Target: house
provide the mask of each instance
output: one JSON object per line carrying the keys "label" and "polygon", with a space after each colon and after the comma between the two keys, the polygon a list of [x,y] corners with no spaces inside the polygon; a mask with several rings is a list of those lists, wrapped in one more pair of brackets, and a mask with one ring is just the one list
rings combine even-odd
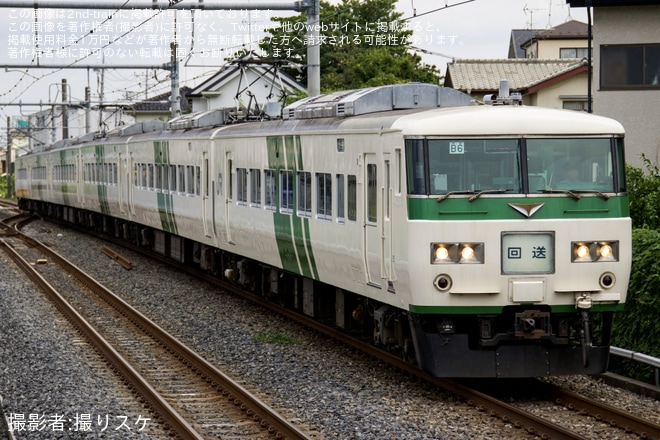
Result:
{"label": "house", "polygon": [[483,95],[497,93],[500,79],[508,79],[511,92],[520,92],[523,96],[523,104],[530,105],[577,110],[585,110],[587,106],[587,79],[588,65],[586,61],[587,41],[587,24],[577,21],[569,21],[563,24],[547,30],[512,30],[509,46],[509,58],[490,60],[455,60],[448,64],[445,85],[458,89],[479,98]]}
{"label": "house", "polygon": [[587,41],[588,33],[588,28],[587,24],[576,20],[572,20],[549,29],[540,31],[531,35],[529,39],[522,44],[522,48],[526,58],[541,59],[556,59],[579,58],[586,58],[588,47]]}
{"label": "house", "polygon": [[497,93],[500,79],[508,79],[511,92],[520,92],[523,96],[523,104],[529,105],[577,110],[585,110],[587,96],[586,89],[587,60],[579,59],[547,60],[535,59],[502,59],[500,60],[457,60],[448,64],[445,80],[445,86],[454,88],[479,98],[483,95]]}
{"label": "house", "polygon": [[534,35],[542,31],[542,29],[515,29],[511,31],[511,35],[509,45],[509,49],[508,58],[527,58],[525,49],[523,47],[524,44],[531,40]]}
{"label": "house", "polygon": [[643,166],[642,153],[655,164],[660,164],[660,92],[660,0],[566,0],[571,7],[585,7],[589,2],[593,8],[593,113],[613,118],[621,122],[626,130],[626,160],[635,166]]}
{"label": "house", "polygon": [[189,96],[192,100],[192,112],[198,112],[221,108],[248,108],[263,107],[266,103],[279,101],[283,95],[293,95],[306,93],[306,89],[289,75],[279,70],[279,66],[250,53],[228,64],[214,75],[192,90]]}
{"label": "house", "polygon": [[[159,120],[166,121],[171,119],[171,92],[167,92],[124,107],[124,113],[134,117],[136,122],[141,122],[149,120]],[[180,108],[182,114],[191,112],[192,108],[192,103],[189,97],[192,89],[184,86],[179,89],[180,95]]]}

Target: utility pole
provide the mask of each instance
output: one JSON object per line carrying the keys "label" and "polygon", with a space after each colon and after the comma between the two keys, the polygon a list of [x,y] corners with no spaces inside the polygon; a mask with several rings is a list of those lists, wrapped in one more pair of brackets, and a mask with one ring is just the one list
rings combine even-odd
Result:
{"label": "utility pole", "polygon": [[312,97],[320,95],[320,6],[320,0],[311,0],[307,10],[308,40],[310,43],[307,50],[308,74],[308,96]]}
{"label": "utility pole", "polygon": [[[63,104],[62,109],[62,139],[69,139],[69,129],[68,110],[68,106]],[[62,102],[66,103],[68,100],[67,79],[63,77],[62,82]]]}
{"label": "utility pole", "polygon": [[7,149],[6,153],[7,173],[7,198],[11,200],[13,192],[12,183],[12,147],[11,124],[11,120],[10,116],[7,116]]}
{"label": "utility pole", "polygon": [[180,97],[179,78],[179,64],[177,54],[178,44],[174,41],[170,43],[170,44],[172,54],[171,55],[171,118],[173,119],[181,115]]}

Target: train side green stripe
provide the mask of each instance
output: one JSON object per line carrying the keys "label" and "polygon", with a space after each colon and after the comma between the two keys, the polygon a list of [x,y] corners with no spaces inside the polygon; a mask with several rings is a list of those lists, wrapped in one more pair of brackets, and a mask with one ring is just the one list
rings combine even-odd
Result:
{"label": "train side green stripe", "polygon": [[[61,180],[61,186],[60,190],[63,198],[63,203],[67,206],[71,206],[71,203],[69,195],[69,191],[71,187],[68,182]],[[59,156],[59,165],[63,170],[66,163],[66,150],[61,150]]]}
{"label": "train side green stripe", "polygon": [[[157,192],[157,199],[159,215],[161,220],[161,226],[162,230],[175,234],[179,233],[174,213],[173,198],[168,189]],[[167,173],[169,173],[170,158],[169,143],[168,141],[154,141],[154,150],[155,164],[159,166],[165,165]],[[162,181],[158,184],[160,184],[162,189]],[[162,180],[163,175],[161,175]]]}
{"label": "train side green stripe", "polygon": [[[96,186],[99,203],[99,208],[102,214],[106,215],[110,215],[110,210],[107,193],[107,187],[104,183],[97,182]],[[105,144],[99,144],[95,146],[96,163],[101,165],[105,163]]]}
{"label": "train side green stripe", "polygon": [[531,219],[558,219],[620,218],[629,216],[628,196],[613,196],[606,200],[602,197],[589,195],[584,196],[577,200],[567,195],[560,197],[492,197],[484,196],[471,202],[468,197],[448,198],[439,202],[436,196],[429,198],[408,197],[408,211],[410,220],[509,220],[518,220],[527,218],[510,206],[509,203],[520,204],[545,204],[537,212],[532,215]]}
{"label": "train side green stripe", "polygon": [[[275,170],[277,182],[277,205],[276,210],[273,214],[274,231],[282,265],[285,270],[309,277],[318,279],[318,274],[313,255],[309,231],[309,219],[300,217],[296,214],[297,198],[296,184],[297,172],[302,164],[302,155],[299,138],[292,136],[272,136],[267,138],[266,146],[267,148],[269,168]],[[280,174],[281,170],[290,170],[293,175],[293,213],[281,213],[281,196],[282,192]],[[298,146],[297,150],[294,146]]]}

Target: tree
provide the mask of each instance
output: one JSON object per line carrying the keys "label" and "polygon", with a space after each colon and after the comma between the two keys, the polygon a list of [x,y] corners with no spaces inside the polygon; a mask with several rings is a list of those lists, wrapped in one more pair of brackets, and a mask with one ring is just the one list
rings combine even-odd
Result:
{"label": "tree", "polygon": [[642,155],[642,160],[646,168],[646,172],[640,168],[637,168],[630,165],[626,165],[626,181],[629,198],[630,213],[633,228],[639,228],[660,229],[660,171],[656,165],[652,163],[649,159]]}
{"label": "tree", "polygon": [[[319,29],[321,48],[321,87],[324,92],[415,81],[438,84],[440,76],[436,67],[423,64],[419,56],[408,51],[407,46],[412,35],[407,22],[400,19],[402,14],[394,11],[395,0],[343,0],[337,6],[321,1]],[[274,59],[287,61],[305,66],[308,42],[306,14],[291,17],[276,17],[272,19],[277,25],[268,31],[272,35],[260,44],[260,48]],[[304,84],[307,79],[306,69],[285,68],[284,70]]]}

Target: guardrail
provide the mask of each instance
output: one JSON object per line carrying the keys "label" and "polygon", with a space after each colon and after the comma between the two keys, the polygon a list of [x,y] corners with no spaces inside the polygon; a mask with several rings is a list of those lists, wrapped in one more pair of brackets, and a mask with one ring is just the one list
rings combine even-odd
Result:
{"label": "guardrail", "polygon": [[610,354],[646,364],[654,367],[655,375],[655,386],[660,386],[660,359],[641,353],[612,346],[610,348]]}

